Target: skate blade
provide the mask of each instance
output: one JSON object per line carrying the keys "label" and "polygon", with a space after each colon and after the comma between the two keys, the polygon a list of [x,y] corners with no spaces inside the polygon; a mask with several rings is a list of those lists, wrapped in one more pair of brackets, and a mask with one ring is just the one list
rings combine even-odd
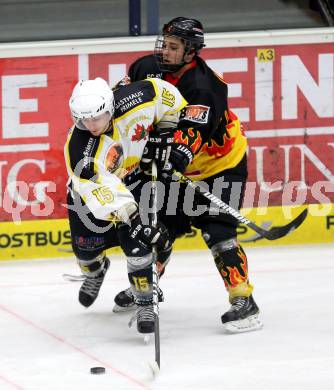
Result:
{"label": "skate blade", "polygon": [[64,274],[62,276],[65,281],[78,282],[84,281],[86,278],[86,276],[82,274],[80,275]]}
{"label": "skate blade", "polygon": [[112,310],[115,313],[129,312],[137,309],[137,306],[135,304],[128,306],[123,307],[116,304],[115,304]]}
{"label": "skate blade", "polygon": [[235,334],[236,333],[241,333],[259,330],[263,328],[263,324],[258,318],[258,314],[249,317],[248,318],[236,321],[232,321],[227,323],[224,323],[223,326],[226,332]]}

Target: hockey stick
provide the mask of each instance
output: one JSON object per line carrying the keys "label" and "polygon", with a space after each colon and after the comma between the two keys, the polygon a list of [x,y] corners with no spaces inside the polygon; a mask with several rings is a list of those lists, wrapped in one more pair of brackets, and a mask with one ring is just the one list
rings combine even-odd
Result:
{"label": "hockey stick", "polygon": [[[157,262],[158,254],[156,245],[152,245],[152,267],[153,299],[154,321],[155,349],[155,367],[151,367],[154,373],[160,369],[160,339],[159,316],[159,310],[158,287],[158,279]],[[151,224],[155,227],[157,227],[157,167],[155,162],[153,159],[152,164],[152,184],[150,200],[150,204],[151,214],[150,212]]]}
{"label": "hockey stick", "polygon": [[[173,169],[172,176],[181,182],[185,183],[197,192],[203,195],[207,199],[217,206],[223,211],[228,214],[232,216],[241,223],[242,223],[248,226],[262,237],[263,237],[269,240],[275,240],[285,236],[289,234],[299,227],[303,222],[307,215],[307,209],[303,210],[298,216],[289,223],[283,226],[273,227],[269,230],[264,229],[260,227],[240,214],[237,210],[234,209],[217,197],[211,193],[206,190],[200,183],[193,181],[184,175],[174,170]],[[170,177],[170,173],[163,173],[162,175],[167,178]]]}

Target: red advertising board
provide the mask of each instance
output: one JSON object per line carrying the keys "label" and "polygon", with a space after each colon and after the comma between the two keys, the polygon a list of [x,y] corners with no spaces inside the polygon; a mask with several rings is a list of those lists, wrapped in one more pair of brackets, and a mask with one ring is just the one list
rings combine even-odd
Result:
{"label": "red advertising board", "polygon": [[51,56],[47,57],[17,58],[0,59],[0,101],[1,105],[0,122],[1,135],[0,152],[0,217],[2,221],[44,218],[58,218],[66,216],[66,209],[61,205],[65,198],[65,190],[66,176],[63,158],[63,146],[67,131],[71,124],[70,116],[68,110],[68,100],[77,78],[77,56]]}
{"label": "red advertising board", "polygon": [[[266,47],[250,47],[203,49],[203,56],[214,70],[220,73],[229,84],[229,105],[241,118],[249,139],[249,182],[244,205],[250,207],[270,205],[313,203],[334,203],[334,44],[304,44]],[[68,101],[73,87],[82,73],[80,69],[80,55],[64,55],[60,56],[0,59],[0,217],[3,221],[66,217],[66,210],[62,205],[65,201],[67,176],[63,159],[63,148],[67,131],[71,124],[68,106]],[[103,77],[112,84],[124,75],[130,63],[145,52],[89,54],[85,72],[90,78]]]}

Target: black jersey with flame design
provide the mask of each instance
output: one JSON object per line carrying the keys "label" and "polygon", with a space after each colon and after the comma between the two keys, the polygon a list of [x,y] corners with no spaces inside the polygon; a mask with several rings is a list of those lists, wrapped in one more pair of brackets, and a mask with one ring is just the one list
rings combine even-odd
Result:
{"label": "black jersey with flame design", "polygon": [[211,69],[200,57],[196,57],[191,68],[184,73],[181,78],[173,80],[170,74],[165,74],[160,71],[152,54],[140,58],[131,65],[129,71],[129,77],[134,81],[152,77],[160,77],[174,84],[188,102],[188,106],[184,108],[181,114],[179,125],[180,130],[175,132],[175,141],[188,144],[191,148],[195,155],[193,162],[187,168],[186,175],[196,180],[202,180],[228,169],[234,168],[241,160],[246,152],[247,142],[239,119],[228,107],[227,97],[228,87],[224,80]]}

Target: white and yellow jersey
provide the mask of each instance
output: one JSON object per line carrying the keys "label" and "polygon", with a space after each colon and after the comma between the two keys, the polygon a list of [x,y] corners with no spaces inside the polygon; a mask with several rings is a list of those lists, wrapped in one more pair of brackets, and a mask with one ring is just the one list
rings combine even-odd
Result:
{"label": "white and yellow jersey", "polygon": [[104,220],[113,220],[118,210],[127,204],[135,202],[133,196],[123,183],[123,179],[138,167],[148,138],[148,133],[156,127],[172,127],[171,123],[177,124],[179,113],[187,103],[178,90],[172,85],[160,79],[148,79],[124,86],[115,92],[115,111],[112,121],[111,130],[98,137],[93,136],[89,131],[84,131],[74,127],[70,131],[65,147],[65,158],[72,189],[78,193],[95,217]]}

